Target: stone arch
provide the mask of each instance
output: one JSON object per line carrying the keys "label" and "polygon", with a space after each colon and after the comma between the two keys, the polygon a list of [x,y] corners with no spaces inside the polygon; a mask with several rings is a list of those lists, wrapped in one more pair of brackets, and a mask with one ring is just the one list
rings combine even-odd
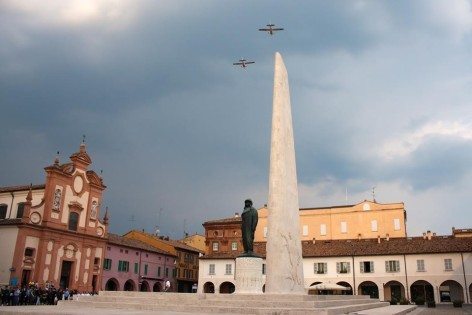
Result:
{"label": "stone arch", "polygon": [[235,289],[235,285],[232,282],[226,281],[222,283],[221,284],[219,289],[219,293],[222,294],[230,294],[234,293]]}
{"label": "stone arch", "polygon": [[417,280],[411,284],[410,288],[411,300],[415,303],[418,299],[423,300],[426,302],[430,301],[434,301],[434,289],[432,285],[432,284],[427,281],[423,280]]}
{"label": "stone arch", "polygon": [[206,282],[203,287],[204,294],[205,293],[215,293],[215,287],[213,283],[211,282]]}
{"label": "stone arch", "polygon": [[162,290],[162,286],[160,282],[155,282],[153,286],[153,292],[161,292]]}
{"label": "stone arch", "polygon": [[442,282],[440,286],[439,287],[439,296],[440,302],[452,302],[456,300],[459,300],[464,301],[464,293],[463,286],[458,282],[454,280],[449,280]]}
{"label": "stone arch", "polygon": [[365,281],[361,283],[360,283],[358,287],[358,294],[361,295],[368,295],[372,298],[379,298],[379,290],[377,284],[371,281]]}
{"label": "stone arch", "polygon": [[111,278],[106,282],[105,287],[105,291],[118,291],[119,287],[119,283],[117,279],[113,278]]}
{"label": "stone arch", "polygon": [[400,282],[395,280],[391,280],[383,285],[384,291],[384,301],[393,301],[400,302],[400,300],[405,299],[405,289],[404,285]]}
{"label": "stone arch", "polygon": [[150,287],[149,283],[145,280],[144,279],[141,283],[140,290],[142,292],[148,292],[150,291]]}
{"label": "stone arch", "polygon": [[[265,293],[266,285],[264,284],[262,288],[262,292]],[[472,284],[471,286],[471,291],[472,289]]]}
{"label": "stone arch", "polygon": [[123,289],[125,291],[134,291],[136,290],[136,286],[134,281],[130,279],[128,279],[125,283]]}
{"label": "stone arch", "polygon": [[342,291],[341,292],[342,295],[353,295],[353,289],[350,283],[343,281],[339,281],[341,282],[337,282],[336,284],[349,288],[350,288],[350,290]]}

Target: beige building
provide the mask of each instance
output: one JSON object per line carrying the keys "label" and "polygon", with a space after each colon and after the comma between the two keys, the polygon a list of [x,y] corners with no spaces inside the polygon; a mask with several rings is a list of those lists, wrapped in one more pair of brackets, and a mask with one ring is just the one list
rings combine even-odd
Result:
{"label": "beige building", "polygon": [[199,249],[202,253],[206,253],[206,240],[205,236],[199,234],[196,234],[192,235],[188,235],[184,238],[179,241],[189,246]]}
{"label": "beige building", "polygon": [[[383,204],[372,201],[366,201],[353,205],[313,208],[301,208],[299,213],[300,215],[300,235],[302,240],[306,240],[367,239],[382,237],[398,238],[407,236],[406,229],[406,212],[404,207],[404,203],[393,203]],[[266,206],[258,210],[259,216],[259,220],[255,235],[255,242],[265,242],[267,234],[267,218],[268,212]]]}

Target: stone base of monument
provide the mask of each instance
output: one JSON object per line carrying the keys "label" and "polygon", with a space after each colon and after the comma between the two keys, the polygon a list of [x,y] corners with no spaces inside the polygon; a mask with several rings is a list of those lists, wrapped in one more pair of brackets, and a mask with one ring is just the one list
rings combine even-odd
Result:
{"label": "stone base of monument", "polygon": [[353,295],[355,296],[341,295],[320,296],[306,295],[249,294],[177,293],[120,291],[101,291],[98,296],[81,296],[78,300],[68,301],[60,301],[59,306],[65,310],[78,307],[109,309],[119,310],[152,311],[165,311],[195,313],[244,314],[266,314],[289,315],[313,314],[320,315],[345,314],[347,313],[388,306],[389,302],[381,302],[377,299],[372,299],[368,296]]}
{"label": "stone base of monument", "polygon": [[235,294],[262,294],[263,281],[262,276],[262,258],[258,257],[236,257],[235,279],[236,285]]}

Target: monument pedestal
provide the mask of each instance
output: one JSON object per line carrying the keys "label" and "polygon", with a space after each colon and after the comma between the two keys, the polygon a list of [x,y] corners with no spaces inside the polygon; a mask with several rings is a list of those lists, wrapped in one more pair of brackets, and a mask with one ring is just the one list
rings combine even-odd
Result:
{"label": "monument pedestal", "polygon": [[236,283],[235,293],[240,294],[261,294],[263,293],[262,289],[263,285],[262,276],[262,258],[258,257],[236,257],[235,279]]}

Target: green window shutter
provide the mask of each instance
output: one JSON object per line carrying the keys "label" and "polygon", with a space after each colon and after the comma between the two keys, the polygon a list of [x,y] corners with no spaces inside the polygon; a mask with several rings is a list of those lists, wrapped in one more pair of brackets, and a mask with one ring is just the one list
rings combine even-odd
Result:
{"label": "green window shutter", "polygon": [[314,263],[314,273],[317,274],[318,272],[318,263]]}
{"label": "green window shutter", "polygon": [[327,263],[323,263],[324,267],[324,271],[323,269],[324,272],[322,273],[326,274],[328,270],[327,271],[328,267],[327,269]]}
{"label": "green window shutter", "polygon": [[370,261],[371,273],[374,273],[374,262],[372,261]]}
{"label": "green window shutter", "polygon": [[386,272],[390,272],[391,271],[389,267],[389,261],[385,261],[385,268]]}
{"label": "green window shutter", "polygon": [[361,261],[360,264],[360,272],[363,273],[364,273],[364,262]]}
{"label": "green window shutter", "polygon": [[347,262],[347,273],[350,273],[350,262]]}
{"label": "green window shutter", "polygon": [[336,272],[339,274],[341,271],[341,263],[340,262],[336,262]]}
{"label": "green window shutter", "polygon": [[139,267],[138,263],[135,263],[134,266],[134,273],[137,274],[138,274],[138,271]]}
{"label": "green window shutter", "polygon": [[399,272],[400,270],[400,265],[399,261],[395,261],[396,267],[396,271]]}

